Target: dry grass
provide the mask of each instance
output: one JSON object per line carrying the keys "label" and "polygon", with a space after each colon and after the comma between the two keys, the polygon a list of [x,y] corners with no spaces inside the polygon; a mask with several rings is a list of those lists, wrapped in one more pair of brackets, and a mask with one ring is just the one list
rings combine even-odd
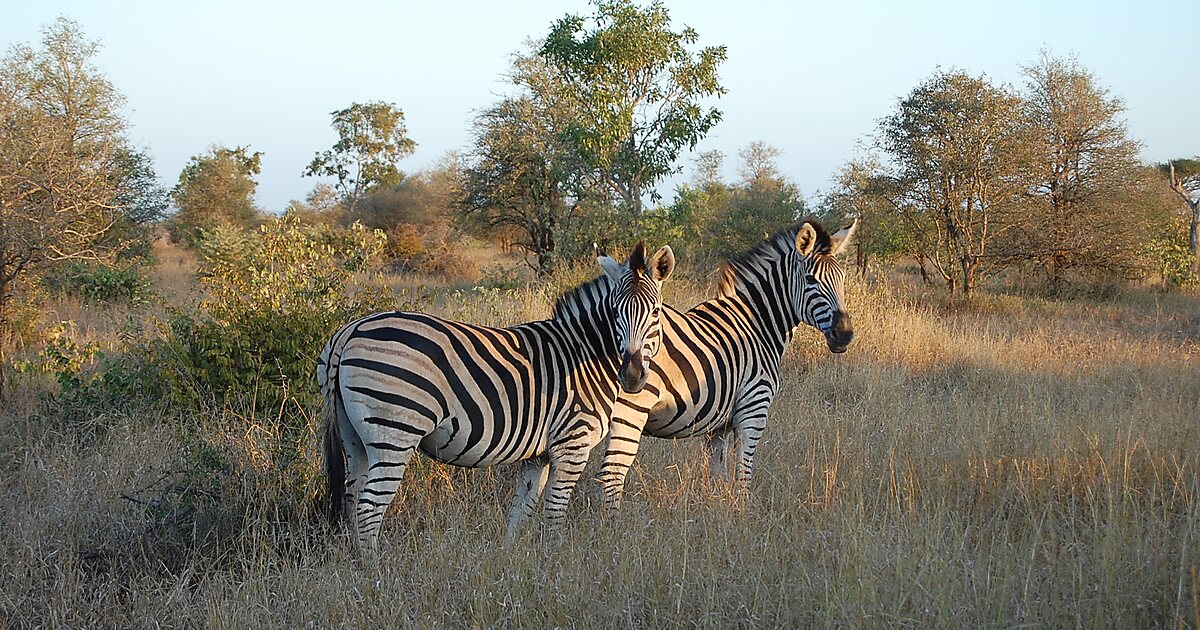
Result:
{"label": "dry grass", "polygon": [[[82,422],[46,415],[28,395],[1,417],[0,613],[10,626],[419,627],[683,626],[1198,627],[1196,567],[1200,542],[1200,300],[1195,296],[1133,296],[1110,302],[1056,302],[1009,296],[987,296],[961,305],[915,288],[883,284],[855,287],[852,302],[858,335],[849,353],[832,357],[813,333],[802,330],[785,359],[785,384],[774,407],[749,499],[708,478],[699,441],[648,441],[631,477],[625,509],[611,518],[602,514],[597,484],[582,486],[567,532],[551,532],[535,523],[512,551],[499,548],[514,470],[466,471],[428,464],[417,467],[385,527],[382,558],[376,563],[356,558],[345,535],[329,532],[314,510],[315,478],[285,478],[277,423],[228,410],[204,414],[155,407]],[[546,315],[549,291],[488,292],[435,306],[446,315],[499,325]],[[680,280],[668,297],[684,306],[705,297],[704,282]]]}

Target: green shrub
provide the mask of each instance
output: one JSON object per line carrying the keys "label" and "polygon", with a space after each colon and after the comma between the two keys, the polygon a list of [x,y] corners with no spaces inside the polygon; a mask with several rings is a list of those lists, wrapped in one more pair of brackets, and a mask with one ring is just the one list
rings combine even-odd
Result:
{"label": "green shrub", "polygon": [[87,261],[72,261],[61,266],[54,270],[47,279],[47,286],[51,291],[79,298],[87,302],[139,304],[147,302],[152,295],[150,281],[139,261],[126,261],[114,266]]}
{"label": "green shrub", "polygon": [[1200,283],[1199,279],[1192,269],[1194,258],[1189,250],[1188,239],[1188,224],[1182,220],[1164,222],[1161,233],[1150,239],[1147,245],[1148,263],[1159,276],[1163,288],[1182,287],[1193,287]]}
{"label": "green shrub", "polygon": [[293,400],[301,407],[318,402],[313,373],[317,356],[330,335],[340,325],[357,316],[388,308],[395,301],[377,273],[377,264],[386,243],[383,234],[357,225],[336,230],[323,226],[304,226],[295,216],[285,216],[262,226],[248,244],[238,243],[232,250],[214,249],[211,240],[200,269],[202,287],[207,295],[196,312],[176,312],[170,323],[170,332],[154,354],[169,364],[168,385],[177,397],[196,404],[247,401],[256,410],[280,410]]}

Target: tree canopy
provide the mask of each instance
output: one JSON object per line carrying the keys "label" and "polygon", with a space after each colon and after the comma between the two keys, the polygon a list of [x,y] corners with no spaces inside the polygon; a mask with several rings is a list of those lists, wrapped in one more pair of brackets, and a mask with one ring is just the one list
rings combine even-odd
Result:
{"label": "tree canopy", "polygon": [[960,71],[939,71],[901,100],[895,112],[882,120],[876,140],[895,166],[889,191],[898,195],[892,202],[898,210],[919,215],[926,241],[927,255],[952,292],[959,288],[969,295],[980,276],[999,268],[1006,258],[992,251],[992,242],[1019,223],[1018,195],[1022,190],[1018,175],[1027,159],[1020,121],[1020,98],[1009,90],[994,86],[984,77],[972,77]]}
{"label": "tree canopy", "polygon": [[137,182],[149,175],[127,149],[124,120],[119,113],[124,98],[92,62],[100,46],[87,38],[76,23],[62,17],[44,30],[40,48],[17,44],[0,63],[0,322],[5,322],[6,306],[19,279],[56,261],[75,259],[110,260],[123,246],[122,239],[105,239],[127,210],[146,211],[135,199]]}
{"label": "tree canopy", "polygon": [[611,194],[635,212],[641,212],[642,196],[660,179],[679,170],[674,164],[683,148],[693,148],[721,118],[720,110],[702,105],[704,99],[725,94],[716,70],[726,58],[725,46],[709,46],[693,52],[688,49],[700,39],[695,29],[671,30],[668,10],[658,1],[643,9],[629,0],[598,0],[594,16],[567,15],[554,23],[539,53],[553,71],[545,88],[557,92],[556,99],[570,103],[575,116],[558,132],[594,192]]}
{"label": "tree canopy", "polygon": [[331,176],[337,179],[336,186],[348,211],[352,213],[365,195],[376,187],[397,184],[402,176],[396,164],[414,151],[417,144],[408,137],[403,111],[392,103],[378,102],[354,103],[348,108],[331,113],[333,126],[338,135],[338,140],[331,149],[318,153],[304,171],[304,176]]}
{"label": "tree canopy", "polygon": [[254,177],[260,173],[262,152],[250,152],[248,147],[228,148],[214,145],[208,152],[192,157],[182,171],[172,196],[178,211],[171,219],[170,230],[174,240],[193,245],[203,238],[203,232],[219,225],[247,228],[256,223],[259,213],[253,198],[258,184]]}

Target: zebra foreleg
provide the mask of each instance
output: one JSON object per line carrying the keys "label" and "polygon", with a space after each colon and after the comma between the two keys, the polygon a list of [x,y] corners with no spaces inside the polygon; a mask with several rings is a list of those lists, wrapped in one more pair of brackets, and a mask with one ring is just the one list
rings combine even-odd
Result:
{"label": "zebra foreleg", "polygon": [[565,529],[567,510],[571,496],[583,473],[587,462],[587,453],[585,452],[577,459],[561,459],[553,461],[546,496],[546,518],[550,529],[560,531]]}
{"label": "zebra foreleg", "polygon": [[523,524],[532,514],[540,500],[548,479],[550,467],[549,461],[545,456],[523,461],[504,541],[505,548],[512,546]]}
{"label": "zebra foreleg", "polygon": [[601,440],[605,432],[599,418],[587,416],[578,418],[566,433],[566,438],[547,449],[551,465],[551,472],[546,495],[546,518],[551,529],[562,530],[565,526],[568,505],[572,494],[584,472],[591,449]]}
{"label": "zebra foreleg", "polygon": [[744,494],[748,494],[753,471],[756,448],[764,433],[767,421],[767,415],[771,398],[767,397],[765,401],[742,410],[736,415],[734,426],[740,442],[740,452],[736,464],[735,481],[740,491]]}
{"label": "zebra foreleg", "polygon": [[619,510],[622,503],[627,475],[638,453],[643,428],[646,421],[646,416],[619,403],[609,426],[610,430],[605,451],[604,459],[597,478],[602,485],[606,512],[612,514]]}

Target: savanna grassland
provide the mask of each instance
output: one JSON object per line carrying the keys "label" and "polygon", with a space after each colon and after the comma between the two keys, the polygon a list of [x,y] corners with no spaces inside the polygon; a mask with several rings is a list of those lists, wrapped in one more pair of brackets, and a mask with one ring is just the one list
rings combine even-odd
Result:
{"label": "savanna grassland", "polygon": [[[981,293],[968,302],[954,301],[900,274],[851,282],[849,299],[858,335],[847,354],[831,356],[816,332],[801,329],[784,362],[784,385],[774,405],[749,498],[709,479],[701,441],[647,440],[628,483],[629,496],[620,514],[604,515],[596,482],[584,483],[577,494],[567,532],[549,531],[537,520],[512,550],[500,548],[516,467],[464,471],[424,462],[414,468],[386,523],[379,561],[360,559],[346,534],[329,530],[320,513],[316,407],[297,462],[281,463],[286,431],[275,415],[232,404],[185,409],[158,402],[90,408],[66,403],[50,376],[32,371],[10,376],[10,400],[0,419],[0,616],[8,627],[770,627],[774,626],[1105,627],[1198,627],[1200,507],[1200,296],[1131,290],[1106,299],[1050,300],[1016,294]],[[482,323],[507,324],[547,316],[554,291],[535,287],[452,293],[427,305],[436,313]],[[76,321],[64,334],[112,349],[164,306],[100,307],[60,299],[47,319]],[[188,300],[191,262],[184,253],[160,254],[154,282],[168,302]],[[709,296],[711,279],[684,263],[668,290],[668,302],[687,307]]]}

